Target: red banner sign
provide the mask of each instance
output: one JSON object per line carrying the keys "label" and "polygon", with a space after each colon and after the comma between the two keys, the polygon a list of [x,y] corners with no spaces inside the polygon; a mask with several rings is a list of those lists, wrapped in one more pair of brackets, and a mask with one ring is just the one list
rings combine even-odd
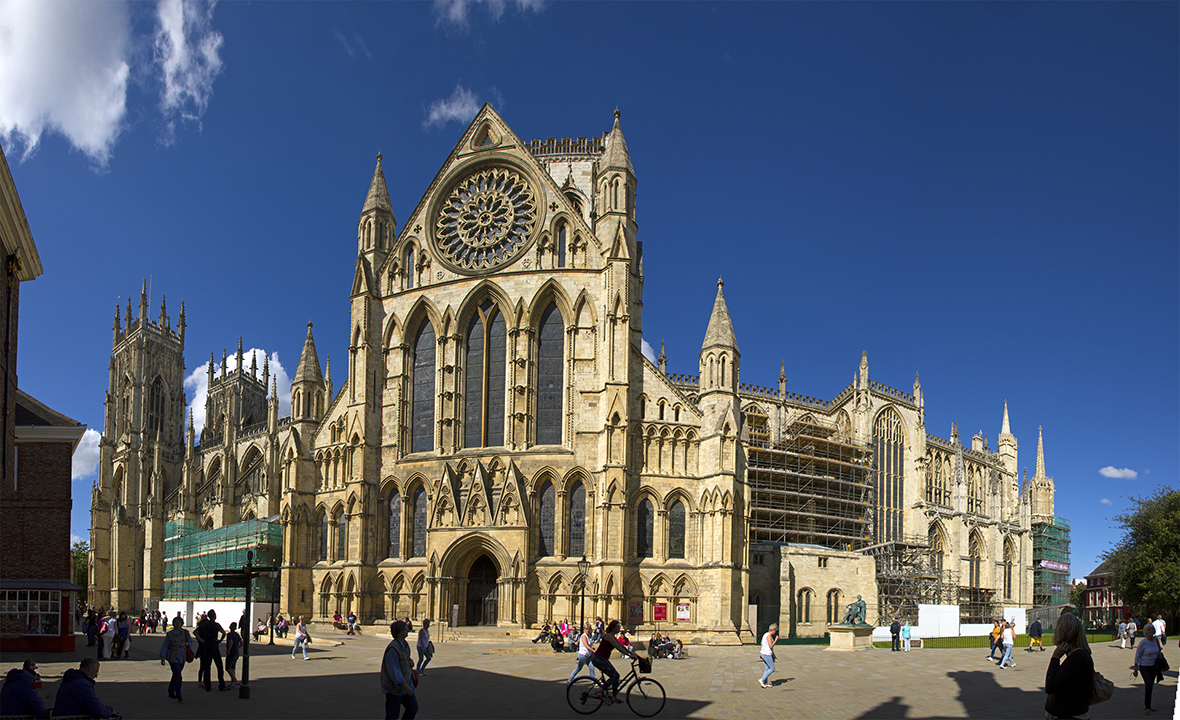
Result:
{"label": "red banner sign", "polygon": [[653,608],[654,612],[654,622],[667,622],[667,603],[661,602],[655,603]]}

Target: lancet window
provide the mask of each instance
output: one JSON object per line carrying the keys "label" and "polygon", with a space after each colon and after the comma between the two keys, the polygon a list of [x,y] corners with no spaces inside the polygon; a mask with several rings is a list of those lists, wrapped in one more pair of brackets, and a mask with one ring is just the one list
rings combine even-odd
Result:
{"label": "lancet window", "polygon": [[550,304],[542,314],[539,327],[537,353],[537,382],[536,441],[537,445],[557,445],[562,443],[562,426],[564,363],[564,322],[560,312],[555,304]]}
{"label": "lancet window", "polygon": [[904,495],[904,430],[901,418],[892,408],[888,408],[875,419],[873,427],[873,475],[877,511],[874,518],[874,543],[883,543],[901,539],[902,506]]}
{"label": "lancet window", "polygon": [[685,520],[686,516],[684,503],[675,500],[668,512],[668,558],[673,559],[685,559]]}
{"label": "lancet window", "polygon": [[338,517],[337,526],[337,551],[336,560],[341,561],[348,559],[349,525],[350,519],[347,511],[342,511]]}
{"label": "lancet window", "polygon": [[427,506],[427,499],[425,490],[420,487],[414,492],[412,528],[412,557],[426,557]]}
{"label": "lancet window", "polygon": [[327,514],[321,511],[319,519],[319,561],[325,561],[328,559],[329,537],[330,530],[329,521]]}
{"label": "lancet window", "polygon": [[162,379],[157,377],[150,387],[149,398],[147,428],[150,438],[154,439],[158,431],[162,429],[164,423],[165,405],[165,393]]}
{"label": "lancet window", "polygon": [[947,475],[944,461],[941,456],[933,454],[926,470],[926,500],[931,503],[946,506],[950,504],[950,495],[947,485]]}
{"label": "lancet window", "polygon": [[569,544],[568,557],[581,557],[585,552],[585,515],[586,495],[585,486],[580,482],[576,482],[569,494]]}
{"label": "lancet window", "polygon": [[651,501],[646,498],[639,503],[637,514],[637,557],[642,558],[652,558],[654,554],[654,510]]}
{"label": "lancet window", "polygon": [[414,347],[412,389],[411,452],[420,452],[434,449],[435,372],[435,333],[429,320],[424,320],[418,331]]}
{"label": "lancet window", "polygon": [[554,534],[555,492],[552,482],[546,481],[542,486],[540,491],[538,556],[545,557],[554,555]]}
{"label": "lancet window", "polygon": [[506,328],[504,319],[491,301],[487,300],[477,310],[468,327],[465,367],[464,432],[464,446],[469,448],[502,446],[504,442],[504,416],[505,400]]}
{"label": "lancet window", "polygon": [[981,539],[977,533],[973,533],[970,538],[969,543],[969,573],[968,586],[974,588],[981,587],[981,572],[983,548]]}
{"label": "lancet window", "polygon": [[387,512],[387,558],[400,558],[400,552],[402,501],[401,495],[395,490],[392,491],[386,504]]}

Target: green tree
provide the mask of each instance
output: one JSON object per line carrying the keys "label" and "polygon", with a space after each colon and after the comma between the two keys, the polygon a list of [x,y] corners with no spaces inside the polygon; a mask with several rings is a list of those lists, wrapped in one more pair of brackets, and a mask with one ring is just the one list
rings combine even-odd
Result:
{"label": "green tree", "polygon": [[1080,581],[1070,585],[1069,596],[1069,604],[1081,615],[1084,608],[1084,602],[1086,587],[1085,581]]}
{"label": "green tree", "polygon": [[87,596],[89,552],[89,543],[84,541],[80,541],[73,544],[71,551],[73,562],[74,575],[73,582],[82,588],[78,598],[85,603],[87,600]]}
{"label": "green tree", "polygon": [[1115,518],[1124,530],[1123,538],[1103,556],[1111,564],[1113,584],[1125,604],[1133,609],[1153,614],[1158,612],[1175,617],[1180,609],[1180,490],[1160,486],[1152,496],[1131,498],[1132,508]]}

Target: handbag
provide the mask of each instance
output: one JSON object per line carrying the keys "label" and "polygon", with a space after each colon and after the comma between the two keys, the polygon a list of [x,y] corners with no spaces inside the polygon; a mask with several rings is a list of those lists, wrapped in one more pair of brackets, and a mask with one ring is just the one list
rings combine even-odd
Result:
{"label": "handbag", "polygon": [[1092,693],[1089,704],[1092,705],[1107,701],[1113,696],[1114,684],[1103,676],[1098,671],[1094,671],[1093,686]]}
{"label": "handbag", "polygon": [[1160,677],[1171,668],[1161,650],[1158,654],[1155,665]]}
{"label": "handbag", "polygon": [[191,647],[186,645],[185,652],[185,662],[189,663],[193,662],[195,658],[195,654]]}

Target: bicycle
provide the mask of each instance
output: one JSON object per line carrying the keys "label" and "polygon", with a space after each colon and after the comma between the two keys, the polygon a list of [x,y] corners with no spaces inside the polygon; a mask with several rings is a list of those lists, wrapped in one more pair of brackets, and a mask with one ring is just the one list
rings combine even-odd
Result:
{"label": "bicycle", "polygon": [[[638,675],[651,673],[651,659],[632,655],[630,671],[619,682],[620,693],[626,689],[626,702],[631,711],[642,717],[650,717],[659,713],[665,704],[666,694],[662,684],[651,678]],[[585,676],[580,676],[567,686],[567,700],[572,709],[579,714],[593,714],[604,703],[611,704],[615,703],[614,696],[604,689],[605,676],[603,680]]]}

